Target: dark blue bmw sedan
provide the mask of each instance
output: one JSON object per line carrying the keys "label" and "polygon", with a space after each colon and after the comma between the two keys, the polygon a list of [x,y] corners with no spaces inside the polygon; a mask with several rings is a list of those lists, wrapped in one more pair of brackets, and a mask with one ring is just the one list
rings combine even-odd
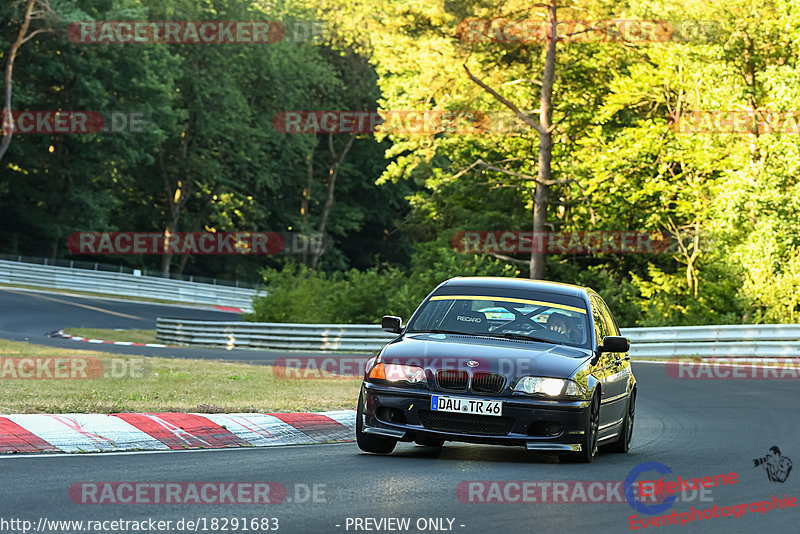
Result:
{"label": "dark blue bmw sedan", "polygon": [[365,452],[389,454],[399,440],[438,447],[449,441],[519,446],[559,454],[562,460],[591,462],[601,446],[615,452],[628,452],[633,430],[637,387],[628,355],[629,341],[621,335],[609,309],[597,293],[589,288],[537,280],[456,277],[441,284],[424,300],[404,327],[400,317],[387,316],[382,319],[383,330],[400,334],[368,363],[358,403],[356,430],[357,444]]}

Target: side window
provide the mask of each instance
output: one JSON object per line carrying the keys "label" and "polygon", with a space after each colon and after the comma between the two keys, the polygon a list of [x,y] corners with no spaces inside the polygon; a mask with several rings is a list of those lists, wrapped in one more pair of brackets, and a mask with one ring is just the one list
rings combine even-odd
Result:
{"label": "side window", "polygon": [[442,324],[449,307],[453,306],[453,301],[429,301],[413,324],[413,330],[425,330],[438,328]]}
{"label": "side window", "polygon": [[595,327],[595,334],[597,345],[601,344],[604,337],[610,335],[607,327],[605,318],[603,316],[599,302],[595,297],[591,297],[591,304]]}
{"label": "side window", "polygon": [[614,319],[613,318],[607,305],[601,298],[597,298],[600,305],[601,310],[606,322],[609,333],[607,335],[619,336],[620,332]]}

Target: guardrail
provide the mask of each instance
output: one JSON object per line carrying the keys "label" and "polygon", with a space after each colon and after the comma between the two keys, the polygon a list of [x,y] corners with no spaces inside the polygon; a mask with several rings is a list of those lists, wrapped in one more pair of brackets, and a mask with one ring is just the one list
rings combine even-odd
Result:
{"label": "guardrail", "polygon": [[348,351],[369,352],[379,350],[398,335],[383,332],[379,325],[298,324],[288,323],[218,322],[164,318],[157,318],[157,341],[164,343],[187,345],[208,345],[229,348],[310,350],[333,351],[337,350]]}
{"label": "guardrail", "polygon": [[247,311],[252,310],[252,300],[258,290],[252,289],[185,281],[133,274],[102,271],[96,271],[49,265],[41,265],[0,260],[0,283],[4,283],[46,288],[82,291],[121,296],[146,296],[151,298],[177,302],[215,305],[238,308]]}
{"label": "guardrail", "polygon": [[[379,350],[397,335],[382,331],[379,325],[296,324],[282,323],[214,322],[164,318],[157,320],[157,339],[164,343],[188,345],[207,345],[231,348],[309,350],[334,351],[338,350],[371,352]],[[800,325],[725,325],[715,326],[641,328],[622,329],[622,334],[631,339],[631,356],[638,359],[684,356],[723,357],[800,357]]]}
{"label": "guardrail", "polygon": [[190,274],[183,274],[171,272],[166,274],[160,271],[130,267],[123,265],[115,265],[94,261],[89,261],[61,258],[48,258],[0,253],[0,260],[21,263],[38,265],[68,267],[72,269],[134,274],[138,276],[150,276],[162,279],[169,279],[240,288],[256,289],[260,285],[234,280],[229,280]]}
{"label": "guardrail", "polygon": [[642,358],[664,358],[682,356],[721,357],[800,357],[800,324],[779,325],[721,325],[677,327],[641,328],[620,329],[622,333],[631,340],[631,356]]}

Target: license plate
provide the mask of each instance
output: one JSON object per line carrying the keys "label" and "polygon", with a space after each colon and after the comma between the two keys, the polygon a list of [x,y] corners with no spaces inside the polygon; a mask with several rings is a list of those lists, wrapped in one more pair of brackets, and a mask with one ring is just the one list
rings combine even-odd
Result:
{"label": "license plate", "polygon": [[431,399],[431,410],[436,411],[497,416],[502,416],[502,402],[479,399],[471,399],[433,395]]}

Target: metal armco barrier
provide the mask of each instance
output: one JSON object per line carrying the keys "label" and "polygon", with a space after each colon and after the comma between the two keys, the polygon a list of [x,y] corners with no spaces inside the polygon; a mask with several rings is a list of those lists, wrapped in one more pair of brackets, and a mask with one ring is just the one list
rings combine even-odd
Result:
{"label": "metal armco barrier", "polygon": [[[172,344],[221,346],[231,348],[273,349],[370,352],[379,350],[397,335],[382,331],[379,325],[302,324],[278,323],[215,322],[160,318],[157,322],[157,338],[159,342]],[[800,357],[800,325],[726,325],[718,326],[640,328],[622,329],[622,334],[631,339],[631,357],[640,359],[685,356],[720,357]]]}
{"label": "metal armco barrier", "polygon": [[252,300],[257,291],[253,289],[192,282],[124,273],[78,269],[57,266],[22,263],[0,260],[0,283],[14,284],[37,287],[91,292],[122,296],[145,296],[151,298],[177,302],[235,307],[247,311],[252,310]]}
{"label": "metal armco barrier", "polygon": [[157,318],[157,340],[164,343],[191,345],[209,345],[230,348],[311,350],[329,351],[334,350],[366,352],[379,350],[398,335],[383,332],[379,325],[345,325],[233,322],[216,322],[163,318]]}
{"label": "metal armco barrier", "polygon": [[785,358],[800,357],[800,324],[779,325],[724,325],[620,329],[622,334],[631,339],[631,356],[642,359],[651,358],[665,358],[681,356],[720,357],[781,357]]}

